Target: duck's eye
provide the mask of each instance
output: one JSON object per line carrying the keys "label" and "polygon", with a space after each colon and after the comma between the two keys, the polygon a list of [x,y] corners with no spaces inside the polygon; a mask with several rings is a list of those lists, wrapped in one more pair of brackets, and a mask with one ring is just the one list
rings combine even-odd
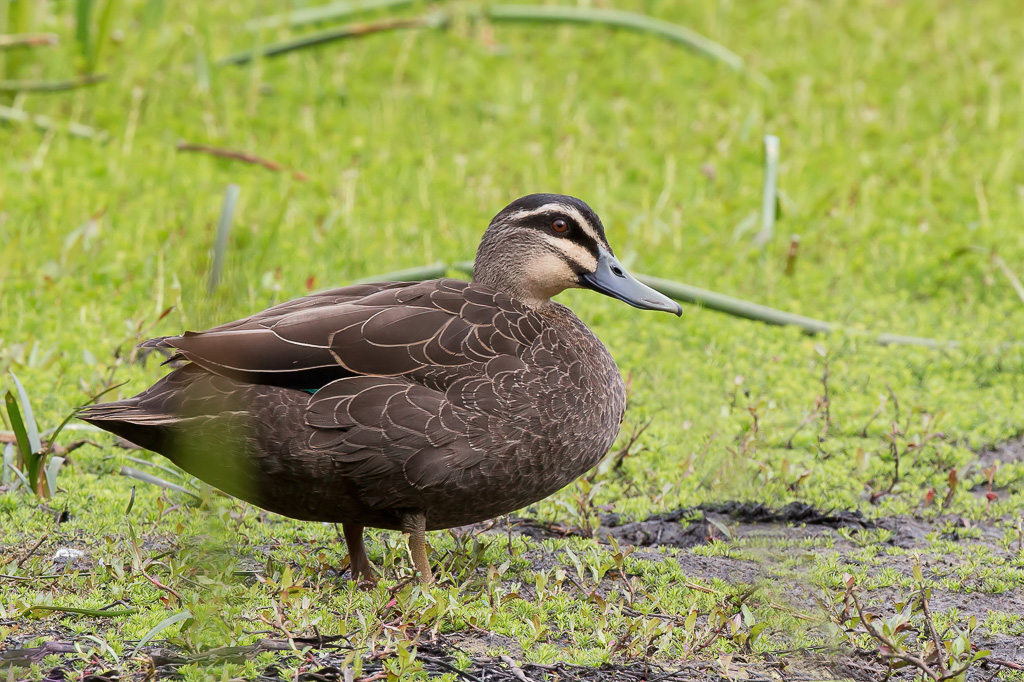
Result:
{"label": "duck's eye", "polygon": [[568,229],[568,224],[565,220],[561,219],[555,219],[552,224],[552,228],[555,232],[562,233],[566,232]]}

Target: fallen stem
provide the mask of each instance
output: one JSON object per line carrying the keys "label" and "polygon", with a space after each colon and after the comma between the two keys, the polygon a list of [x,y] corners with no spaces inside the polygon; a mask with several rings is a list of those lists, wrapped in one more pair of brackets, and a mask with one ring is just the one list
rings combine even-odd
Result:
{"label": "fallen stem", "polygon": [[14,34],[0,35],[0,49],[6,49],[18,47],[26,47],[49,46],[57,45],[59,41],[57,34],[49,33],[44,33],[40,34]]}
{"label": "fallen stem", "polygon": [[177,600],[179,606],[183,605],[183,600],[179,593],[172,588],[162,583],[157,579],[147,573],[144,565],[140,569],[140,573],[151,583],[158,588],[163,590],[174,596]]}
{"label": "fallen stem", "polygon": [[23,612],[23,617],[34,611],[43,611],[67,613],[72,613],[97,617],[115,617],[131,615],[139,612],[138,609],[128,609],[115,611],[109,610],[68,607],[45,605],[39,605],[30,607]]}
{"label": "fallen stem", "polygon": [[[745,319],[778,326],[795,326],[810,334],[829,334],[841,328],[836,324],[772,308],[690,285],[649,275],[635,274],[637,279],[658,291],[680,302],[692,304]],[[473,273],[473,261],[458,261],[450,264],[442,263],[377,275],[356,280],[355,284],[388,281],[418,281],[442,277],[451,270],[471,277]],[[871,336],[875,342],[882,345],[913,345],[937,349],[957,347],[957,341],[939,341],[927,338],[884,333]],[[871,334],[854,330],[847,330],[852,333]]]}
{"label": "fallen stem", "polygon": [[218,61],[218,65],[242,65],[250,62],[258,57],[269,58],[280,56],[292,52],[346,39],[359,37],[393,30],[442,26],[446,19],[442,14],[433,14],[416,18],[388,19],[375,22],[352,24],[307,35],[294,40],[275,44],[231,55]]}
{"label": "fallen stem", "polygon": [[563,22],[587,24],[598,24],[650,33],[685,46],[702,55],[722,63],[737,71],[747,72],[761,87],[770,88],[770,82],[763,75],[748,69],[741,57],[724,46],[684,26],[641,14],[622,10],[567,6],[527,5],[508,4],[491,6],[484,11],[492,21],[522,21]]}
{"label": "fallen stem", "polygon": [[1,80],[0,81],[0,92],[29,92],[44,93],[61,92],[97,84],[106,80],[108,76],[104,74],[98,74],[58,81]]}
{"label": "fallen stem", "polygon": [[[198,152],[208,154],[220,158],[230,159],[261,166],[269,170],[277,172],[288,170],[279,163],[269,159],[245,152],[219,147],[189,143],[180,140],[175,147],[180,152]],[[294,177],[301,181],[305,181],[309,178],[303,173],[298,171],[291,171]]]}

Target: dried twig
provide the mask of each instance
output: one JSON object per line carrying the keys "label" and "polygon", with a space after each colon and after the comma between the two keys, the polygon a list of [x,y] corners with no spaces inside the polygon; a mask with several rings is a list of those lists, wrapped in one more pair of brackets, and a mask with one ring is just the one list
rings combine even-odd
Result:
{"label": "dried twig", "polygon": [[867,429],[881,413],[885,406],[886,402],[883,398],[878,407],[869,418],[862,428],[861,433],[861,438],[868,438]]}
{"label": "dried twig", "polygon": [[884,647],[878,654],[879,658],[890,661],[898,660],[913,666],[934,682],[941,682],[958,678],[971,666],[969,662],[950,670],[943,658],[944,649],[934,631],[934,626],[924,593],[920,592],[925,616],[925,626],[931,633],[933,644],[936,648],[935,654],[939,665],[938,672],[920,655],[912,653],[903,648],[894,638],[876,627],[858,599],[856,590],[851,579],[848,585],[846,593],[853,602],[858,617],[870,636]]}
{"label": "dried twig", "polygon": [[504,655],[500,655],[500,660],[508,665],[513,676],[521,682],[533,682],[515,662],[510,656]]}
{"label": "dried twig", "polygon": [[148,574],[144,565],[140,569],[141,574],[156,587],[167,592],[172,595],[177,599],[179,606],[183,605],[183,600],[179,593],[169,586],[165,585],[155,578]]}
{"label": "dried twig", "polygon": [[16,568],[20,569],[23,564],[36,553],[39,548],[42,544],[48,537],[49,533],[43,535],[29,551],[29,552],[16,563]]}
{"label": "dried twig", "polygon": [[793,442],[796,436],[809,424],[817,418],[822,408],[822,404],[823,400],[821,396],[818,396],[815,401],[815,404],[811,412],[805,416],[792,433],[786,443],[785,447],[788,449],[793,449]]}
{"label": "dried twig", "polygon": [[1024,285],[1004,260],[1000,256],[993,252],[991,255],[992,262],[1004,275],[1008,280],[1019,298],[1024,302]]}
{"label": "dried twig", "polygon": [[14,34],[0,35],[0,49],[5,49],[17,47],[52,46],[59,44],[59,38],[57,34],[49,33],[39,33],[37,34]]}
{"label": "dried twig", "polygon": [[935,628],[933,619],[927,595],[923,586],[920,590],[920,599],[922,608],[924,615],[924,625],[930,636],[935,649],[939,667],[941,673],[945,674],[947,671],[947,666],[943,655],[944,649],[938,633]]}
{"label": "dried twig", "polygon": [[[176,145],[177,151],[199,152],[222,158],[240,161],[261,166],[269,170],[277,172],[288,170],[283,166],[272,160],[245,152],[231,149],[206,145],[189,143],[180,140]],[[308,175],[298,171],[291,171],[292,175],[300,181],[307,181]]]}
{"label": "dried twig", "polygon": [[480,678],[437,658],[417,653],[417,658],[425,662],[437,666],[471,682],[483,682]]}

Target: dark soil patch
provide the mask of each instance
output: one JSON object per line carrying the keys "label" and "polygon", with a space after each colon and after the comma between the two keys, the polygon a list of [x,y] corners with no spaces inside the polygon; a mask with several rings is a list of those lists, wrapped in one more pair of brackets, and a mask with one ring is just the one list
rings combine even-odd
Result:
{"label": "dark soil patch", "polygon": [[990,466],[994,463],[998,462],[1005,463],[1017,463],[1024,462],[1024,438],[1011,441],[978,452],[978,462],[984,468]]}

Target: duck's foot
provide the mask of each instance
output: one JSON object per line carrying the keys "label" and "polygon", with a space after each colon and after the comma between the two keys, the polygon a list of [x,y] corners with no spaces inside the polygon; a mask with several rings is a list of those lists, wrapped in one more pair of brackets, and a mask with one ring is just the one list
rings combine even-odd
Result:
{"label": "duck's foot", "polygon": [[349,554],[351,578],[363,585],[368,583],[372,585],[376,583],[377,577],[368,559],[363,542],[363,526],[352,524],[342,524],[345,538]]}
{"label": "duck's foot", "polygon": [[424,584],[432,584],[434,580],[431,570],[427,553],[425,532],[426,518],[425,513],[420,511],[403,514],[402,519],[403,532],[408,534],[408,543],[414,566],[419,574],[419,583]]}

